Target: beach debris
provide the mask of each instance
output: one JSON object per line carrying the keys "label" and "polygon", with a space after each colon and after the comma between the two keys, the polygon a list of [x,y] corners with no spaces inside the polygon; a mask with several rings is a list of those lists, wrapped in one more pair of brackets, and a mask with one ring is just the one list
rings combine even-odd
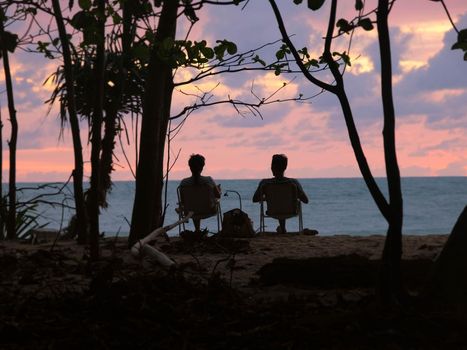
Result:
{"label": "beach debris", "polygon": [[312,229],[304,228],[302,232],[304,235],[308,235],[312,236],[317,235],[319,234],[318,230]]}
{"label": "beach debris", "polygon": [[166,255],[159,250],[148,244],[157,238],[157,237],[166,235],[168,231],[188,221],[192,216],[194,212],[189,212],[187,215],[174,223],[163,227],[158,228],[153,231],[144,238],[135,243],[131,248],[131,254],[136,257],[142,256],[146,256],[151,259],[155,261],[161,265],[168,268],[173,267],[176,263]]}

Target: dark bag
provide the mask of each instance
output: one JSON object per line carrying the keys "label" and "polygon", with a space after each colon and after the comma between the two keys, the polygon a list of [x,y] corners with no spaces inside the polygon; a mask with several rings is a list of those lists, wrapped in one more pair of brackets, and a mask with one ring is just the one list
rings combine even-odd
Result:
{"label": "dark bag", "polygon": [[239,209],[232,209],[232,210],[225,212],[223,216],[222,229],[222,236],[227,237],[252,237],[255,232],[253,228],[252,222],[249,217],[246,213]]}

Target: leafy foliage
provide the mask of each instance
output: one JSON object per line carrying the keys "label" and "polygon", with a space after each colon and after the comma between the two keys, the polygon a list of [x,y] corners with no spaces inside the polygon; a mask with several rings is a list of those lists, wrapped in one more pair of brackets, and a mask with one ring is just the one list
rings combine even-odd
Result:
{"label": "leafy foliage", "polygon": [[[319,10],[322,6],[324,4],[325,0],[308,0],[307,3],[308,8],[314,11]],[[294,4],[300,4],[304,1],[302,0],[293,0]]]}
{"label": "leafy foliage", "polygon": [[362,19],[358,21],[358,26],[362,27],[363,29],[367,31],[371,31],[374,27],[371,20],[368,18],[362,18]]}
{"label": "leafy foliage", "polygon": [[[104,110],[108,110],[115,101],[115,93],[123,86],[125,91],[123,98],[119,99],[118,115],[122,116],[127,113],[139,113],[142,101],[141,98],[144,93],[144,85],[141,79],[145,77],[147,73],[145,67],[145,62],[149,58],[141,54],[138,57],[138,61],[130,66],[127,72],[130,77],[125,83],[119,80],[123,56],[118,53],[113,53],[109,52],[107,55],[105,71],[105,81],[108,82],[104,102]],[[93,110],[93,101],[96,93],[93,73],[93,69],[95,57],[86,51],[78,52],[74,50],[73,61],[73,67],[75,82],[75,88],[77,113],[83,118],[88,119],[91,117]],[[59,67],[56,72],[49,76],[46,82],[50,80],[56,85],[49,100],[45,102],[51,104],[59,101],[62,122],[66,122],[67,94],[63,67]]]}
{"label": "leafy foliage", "polygon": [[308,0],[308,8],[314,11],[319,10],[322,6],[324,4],[325,0]]}
{"label": "leafy foliage", "polygon": [[[365,5],[363,0],[355,0],[355,10],[358,11],[358,15],[350,21],[344,18],[340,18],[336,23],[336,27],[338,28],[338,35],[345,33],[347,34],[359,27],[366,31],[370,31],[374,29],[374,22],[367,16],[361,16]],[[297,51],[301,56],[302,62],[307,69],[316,68],[320,68],[320,64],[324,65],[329,64],[322,55],[317,59],[311,58],[306,47],[305,47]],[[349,55],[345,52],[338,52],[336,51],[332,53],[332,57],[337,57],[337,64],[340,59],[346,66],[351,66],[351,61]],[[308,8],[314,11],[319,10],[324,4],[325,0],[308,0]],[[276,53],[276,57],[279,61],[283,60],[290,51],[284,44]],[[283,64],[274,64],[276,74],[280,74]],[[301,4],[304,0],[292,0],[296,4]]]}
{"label": "leafy foliage", "polygon": [[332,56],[336,56],[341,58],[344,62],[346,65],[351,66],[351,63],[350,58],[346,52],[345,51],[342,53],[338,52],[334,52],[333,51]]}
{"label": "leafy foliage", "polygon": [[[30,235],[32,230],[39,229],[45,227],[49,223],[40,224],[39,220],[41,216],[37,209],[39,204],[31,202],[27,202],[25,203],[17,203],[16,214],[16,220],[15,224],[16,230],[16,238],[22,239],[26,238]],[[1,197],[1,205],[2,209],[0,213],[3,217],[2,223],[6,226],[6,214],[8,211],[8,204],[7,195]]]}
{"label": "leafy foliage", "polygon": [[467,28],[465,29],[463,29],[458,32],[457,42],[452,45],[451,49],[454,50],[460,49],[460,50],[464,51],[464,60],[467,61]]}
{"label": "leafy foliage", "polygon": [[349,22],[349,21],[343,18],[340,18],[336,23],[336,27],[338,28],[339,34],[346,33],[348,33],[347,34],[353,30],[357,27],[361,27],[362,28],[366,31],[370,31],[374,29],[374,27],[373,23],[370,18],[359,18],[356,24],[355,25],[354,21]]}
{"label": "leafy foliage", "polygon": [[[14,52],[17,46],[19,41],[18,39],[18,35],[12,33],[8,31],[4,31],[1,35],[0,40],[0,50],[6,49],[8,51],[12,53]],[[0,51],[0,59],[2,56],[2,52]]]}

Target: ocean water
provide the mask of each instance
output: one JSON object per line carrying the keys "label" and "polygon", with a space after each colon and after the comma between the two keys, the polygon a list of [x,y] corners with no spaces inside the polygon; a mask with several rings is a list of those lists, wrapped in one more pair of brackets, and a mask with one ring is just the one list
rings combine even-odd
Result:
{"label": "ocean water", "polygon": [[[358,178],[340,178],[336,179],[299,179],[311,202],[302,206],[304,221],[304,227],[318,230],[321,235],[337,235],[341,234],[358,235],[385,234],[387,227],[386,223],[373,201],[362,179]],[[404,221],[403,230],[404,234],[432,234],[449,233],[467,202],[467,177],[411,177],[402,179],[402,188],[404,199]],[[134,182],[116,182],[109,197],[109,207],[103,210],[100,219],[101,231],[108,235],[118,235],[123,236],[128,234],[134,195]],[[259,229],[259,204],[252,203],[251,199],[259,180],[217,180],[223,191],[235,191],[239,194],[231,192],[221,198],[222,212],[241,207],[253,219],[255,229]],[[41,214],[41,222],[47,223],[49,228],[56,229],[65,226],[73,212],[71,209],[64,209],[59,205],[53,206],[42,204],[37,208]],[[49,187],[38,190],[34,190],[39,184],[20,183],[18,188],[27,188],[18,195],[22,201],[42,193],[48,193],[46,200],[73,206],[71,185],[65,188],[66,195],[49,195],[56,191]],[[180,181],[169,181],[168,187],[166,223],[174,222],[179,218],[174,210],[177,202],[176,189]],[[202,221],[202,228],[206,227],[214,233],[217,228],[217,221],[213,218]],[[298,230],[298,219],[292,218],[287,221],[287,230],[292,231]],[[274,219],[266,219],[267,230],[275,231],[277,223]],[[380,178],[376,180],[386,194],[385,179]],[[179,230],[175,229],[170,234],[177,234]],[[193,229],[191,222],[186,228]]]}

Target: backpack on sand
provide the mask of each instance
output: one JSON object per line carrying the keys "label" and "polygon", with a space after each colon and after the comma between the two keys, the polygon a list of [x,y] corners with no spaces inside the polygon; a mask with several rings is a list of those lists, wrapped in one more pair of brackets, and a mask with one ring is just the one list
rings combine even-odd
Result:
{"label": "backpack on sand", "polygon": [[249,217],[248,214],[239,209],[232,209],[232,210],[225,212],[223,216],[222,227],[221,233],[223,237],[231,237],[235,238],[250,237],[254,236],[255,232],[253,228],[252,222]]}

